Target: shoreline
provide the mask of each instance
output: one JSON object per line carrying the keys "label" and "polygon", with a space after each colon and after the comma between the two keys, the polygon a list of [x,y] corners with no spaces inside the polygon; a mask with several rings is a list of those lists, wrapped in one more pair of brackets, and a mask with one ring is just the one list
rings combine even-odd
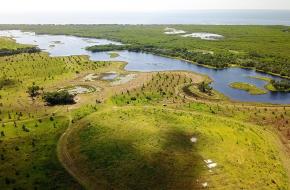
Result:
{"label": "shoreline", "polygon": [[[268,72],[252,67],[248,67],[242,66],[235,64],[230,65],[229,67],[223,68],[219,68],[212,66],[204,64],[200,64],[193,61],[188,60],[178,57],[173,57],[165,55],[157,54],[150,52],[143,52],[146,53],[156,55],[158,56],[170,58],[180,60],[191,63],[197,65],[212,69],[221,70],[219,69],[236,68],[250,69],[261,73],[268,74],[273,76],[277,76],[285,79],[289,79],[290,81],[290,77],[284,76],[283,76],[280,74],[276,73]],[[42,32],[38,32],[32,31],[36,34],[41,35],[56,35],[60,36],[62,35],[76,37],[92,39],[104,39],[114,41],[121,43],[125,43],[120,40],[112,38],[104,38],[88,36],[84,35],[80,35],[74,34],[75,35],[70,34],[60,33],[53,34]],[[32,30],[20,30],[18,31],[27,32],[32,32],[30,31]],[[5,31],[6,30],[0,29],[1,31]],[[268,26],[268,25],[262,25],[264,26]],[[94,51],[86,50],[92,52]],[[285,25],[281,25],[279,26],[283,26]],[[175,25],[174,23],[173,26]],[[90,47],[92,46],[87,46]],[[159,23],[158,25],[160,25]],[[235,26],[234,24],[233,26]],[[245,26],[247,26],[246,24]],[[255,26],[254,24],[253,26]],[[128,51],[127,49],[126,51]]]}

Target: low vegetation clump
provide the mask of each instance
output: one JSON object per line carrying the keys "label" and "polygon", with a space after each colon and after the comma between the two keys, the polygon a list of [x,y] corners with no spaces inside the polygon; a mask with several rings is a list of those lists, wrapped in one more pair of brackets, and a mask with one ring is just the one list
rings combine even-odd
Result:
{"label": "low vegetation clump", "polygon": [[32,99],[33,99],[39,95],[41,93],[39,91],[42,89],[38,86],[34,85],[29,87],[28,88],[27,92]]}
{"label": "low vegetation clump", "polygon": [[115,58],[119,57],[119,54],[115,52],[112,52],[108,53],[110,56],[110,58]]}
{"label": "low vegetation clump", "polygon": [[203,81],[204,82],[202,82],[198,84],[198,88],[200,92],[205,93],[211,95],[212,93],[213,88],[210,86],[210,84]]}
{"label": "low vegetation clump", "polygon": [[44,93],[43,99],[50,105],[60,105],[73,104],[75,103],[74,99],[74,95],[70,94],[69,92],[65,90],[60,90],[62,91],[48,92]]}
{"label": "low vegetation clump", "polygon": [[232,83],[229,85],[233,88],[246,91],[250,94],[253,95],[260,95],[265,94],[268,92],[264,90],[259,88],[254,85],[242,82],[234,82],[236,83]]}
{"label": "low vegetation clump", "polygon": [[15,85],[16,81],[15,83],[15,80],[7,78],[2,77],[1,79],[0,77],[0,90],[6,87],[12,86]]}

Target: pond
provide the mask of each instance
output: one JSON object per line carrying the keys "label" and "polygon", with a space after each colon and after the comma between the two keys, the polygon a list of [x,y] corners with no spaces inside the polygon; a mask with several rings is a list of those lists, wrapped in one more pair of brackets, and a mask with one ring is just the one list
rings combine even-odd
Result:
{"label": "pond", "polygon": [[266,82],[261,80],[248,77],[251,76],[261,76],[276,79],[282,79],[279,77],[261,73],[250,69],[236,68],[230,68],[219,70],[204,67],[184,61],[154,55],[145,53],[140,53],[124,51],[117,52],[120,56],[112,59],[107,52],[93,53],[85,50],[85,47],[94,45],[113,44],[120,45],[120,43],[111,41],[110,40],[85,38],[72,36],[60,35],[37,35],[32,32],[23,32],[13,30],[15,31],[0,31],[0,36],[12,36],[18,43],[27,44],[32,44],[36,45],[44,51],[48,52],[52,56],[84,55],[88,55],[91,60],[98,61],[124,61],[128,63],[125,68],[128,71],[139,71],[143,72],[158,71],[167,71],[178,70],[191,71],[207,75],[213,80],[212,87],[227,96],[233,100],[245,102],[258,102],[278,104],[290,104],[290,93],[276,92],[268,92],[267,94],[259,95],[251,95],[244,91],[243,91],[229,87],[229,84],[235,82],[244,82],[253,84],[260,88],[264,88]]}

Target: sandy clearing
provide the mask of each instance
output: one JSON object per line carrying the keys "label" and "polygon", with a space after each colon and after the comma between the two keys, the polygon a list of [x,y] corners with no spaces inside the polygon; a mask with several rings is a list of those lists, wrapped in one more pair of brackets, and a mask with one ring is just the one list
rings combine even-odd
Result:
{"label": "sandy clearing", "polygon": [[137,75],[135,74],[129,74],[127,75],[120,76],[115,80],[117,81],[113,81],[111,84],[111,86],[114,86],[127,83],[128,82],[135,79]]}
{"label": "sandy clearing", "polygon": [[202,187],[205,188],[209,185],[207,184],[209,183],[205,182],[203,184],[202,182]]}
{"label": "sandy clearing", "polygon": [[77,85],[75,86],[69,87],[60,89],[57,91],[60,91],[67,90],[69,94],[78,95],[76,94],[81,94],[90,93],[96,91],[100,91],[100,88],[96,88],[91,86],[87,86]]}
{"label": "sandy clearing", "polygon": [[87,75],[83,78],[82,82],[83,81],[95,81],[98,77],[96,74],[92,73]]}
{"label": "sandy clearing", "polygon": [[203,32],[197,32],[195,33],[194,33],[182,35],[182,37],[186,37],[199,38],[205,40],[219,40],[225,37],[223,36],[218,34]]}
{"label": "sandy clearing", "polygon": [[197,142],[197,138],[196,137],[193,137],[189,140],[193,143],[196,143]]}
{"label": "sandy clearing", "polygon": [[168,27],[164,29],[166,31],[164,33],[168,35],[181,34],[185,34],[186,32],[187,31],[180,30],[174,29],[176,28],[170,28]]}

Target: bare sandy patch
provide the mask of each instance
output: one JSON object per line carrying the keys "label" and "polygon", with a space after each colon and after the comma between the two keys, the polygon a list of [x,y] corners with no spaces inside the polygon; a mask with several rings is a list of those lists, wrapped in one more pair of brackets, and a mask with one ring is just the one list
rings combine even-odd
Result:
{"label": "bare sandy patch", "polygon": [[197,142],[197,138],[196,137],[193,137],[189,140],[193,143],[196,143]]}
{"label": "bare sandy patch", "polygon": [[72,86],[63,88],[58,91],[64,91],[64,90],[68,91],[69,94],[77,95],[78,94],[84,94],[93,92],[98,91],[100,91],[100,88],[96,88],[91,86],[83,85],[75,85],[77,86]]}
{"label": "bare sandy patch", "polygon": [[89,82],[94,81],[98,79],[98,75],[97,75],[93,73],[87,75],[81,80],[84,81],[91,81]]}
{"label": "bare sandy patch", "polygon": [[211,169],[216,167],[217,165],[218,164],[214,162],[210,159],[206,159],[208,160],[204,160],[204,161],[207,165],[208,168]]}
{"label": "bare sandy patch", "polygon": [[128,82],[135,79],[137,75],[135,74],[129,74],[127,75],[120,75],[116,80],[111,83],[111,86],[113,86],[127,83]]}
{"label": "bare sandy patch", "polygon": [[110,80],[114,80],[120,75],[118,73],[114,71],[109,71],[111,72],[108,72],[100,74],[100,79],[103,80],[107,80],[112,81]]}
{"label": "bare sandy patch", "polygon": [[174,28],[170,28],[168,27],[164,29],[166,31],[164,33],[169,35],[180,34],[184,34],[187,32],[185,31],[176,29]]}
{"label": "bare sandy patch", "polygon": [[198,33],[194,33],[182,35],[182,37],[186,37],[199,38],[205,40],[219,40],[223,38],[224,38],[224,36],[217,34],[212,33],[200,32],[196,32]]}

